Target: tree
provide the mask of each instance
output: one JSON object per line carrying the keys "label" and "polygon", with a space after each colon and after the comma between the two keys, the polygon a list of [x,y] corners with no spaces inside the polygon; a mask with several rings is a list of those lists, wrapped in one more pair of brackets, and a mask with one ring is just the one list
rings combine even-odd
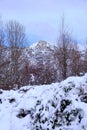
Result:
{"label": "tree", "polygon": [[8,44],[10,48],[10,61],[11,59],[10,64],[10,74],[12,81],[10,81],[14,84],[17,84],[20,76],[19,73],[20,75],[19,70],[19,66],[20,66],[19,62],[22,51],[22,48],[25,43],[26,39],[25,33],[25,29],[23,25],[15,21],[9,21],[6,25],[7,38]]}
{"label": "tree", "polygon": [[3,22],[4,21],[0,20],[0,87],[2,87],[2,85],[4,82],[5,71],[6,69],[7,61],[5,61],[5,56],[4,58],[5,50],[5,45],[4,47],[5,39],[5,34],[4,29]]}
{"label": "tree", "polygon": [[56,54],[58,62],[58,69],[60,77],[60,81],[62,79],[63,80],[67,77],[68,63],[69,55],[71,48],[72,41],[70,33],[67,26],[65,26],[64,16],[62,19],[61,29],[60,27],[60,32],[57,44],[58,49],[57,50]]}
{"label": "tree", "polygon": [[5,35],[4,30],[3,23],[4,22],[0,21],[0,66],[1,66],[3,58],[2,59],[2,54],[4,45],[5,39]]}
{"label": "tree", "polygon": [[69,75],[67,76],[74,75],[72,76],[80,75],[80,72],[82,72],[82,66],[81,53],[79,49],[77,48],[79,48],[76,41],[73,41],[70,53],[69,55],[70,55],[69,65],[68,70],[69,68]]}
{"label": "tree", "polygon": [[86,43],[84,53],[84,73],[86,73],[87,71],[87,40]]}

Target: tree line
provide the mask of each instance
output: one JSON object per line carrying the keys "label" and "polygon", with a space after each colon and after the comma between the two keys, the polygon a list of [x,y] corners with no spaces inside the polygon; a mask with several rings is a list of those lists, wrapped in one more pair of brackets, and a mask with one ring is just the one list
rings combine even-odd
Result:
{"label": "tree line", "polygon": [[38,53],[36,56],[38,61],[35,65],[31,65],[27,58],[26,60],[22,57],[23,53],[22,53],[24,48],[25,48],[27,41],[26,37],[25,28],[23,25],[16,21],[10,21],[5,24],[4,25],[2,21],[0,21],[0,88],[7,89],[15,88],[17,87],[18,88],[25,85],[32,85],[49,84],[54,82],[58,82],[65,79],[69,76],[74,76],[83,74],[87,72],[87,50],[86,46],[84,52],[79,50],[77,42],[74,40],[73,39],[67,27],[65,26],[64,19],[62,19],[62,25],[60,29],[58,38],[57,43],[57,45],[54,50],[50,50],[51,53],[46,57],[44,62],[42,62],[42,57],[43,59],[44,55],[42,56]]}

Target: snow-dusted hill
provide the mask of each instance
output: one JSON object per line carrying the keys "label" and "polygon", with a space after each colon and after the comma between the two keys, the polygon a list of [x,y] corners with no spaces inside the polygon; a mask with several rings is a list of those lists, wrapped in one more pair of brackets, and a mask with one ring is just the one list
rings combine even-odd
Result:
{"label": "snow-dusted hill", "polygon": [[39,42],[33,44],[29,47],[25,47],[23,50],[21,58],[24,62],[25,58],[27,62],[28,60],[29,62],[29,64],[35,65],[39,63],[37,62],[42,62],[40,63],[45,64],[45,61],[46,63],[49,58],[51,60],[49,61],[54,61],[54,59],[53,55],[56,48],[56,46],[51,45],[45,41],[39,40],[41,41],[37,41]]}
{"label": "snow-dusted hill", "polygon": [[6,91],[0,90],[0,130],[87,130],[87,74],[84,75],[86,76],[80,77],[70,77],[64,81],[60,82],[62,83],[57,83],[49,85],[37,86],[27,86],[23,87],[18,90],[14,90]]}

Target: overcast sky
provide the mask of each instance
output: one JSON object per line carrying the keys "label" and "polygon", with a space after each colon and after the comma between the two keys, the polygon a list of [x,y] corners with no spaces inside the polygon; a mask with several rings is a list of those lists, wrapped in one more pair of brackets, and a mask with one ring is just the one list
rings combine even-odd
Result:
{"label": "overcast sky", "polygon": [[55,43],[57,38],[60,24],[61,20],[61,16],[64,14],[65,16],[66,24],[69,24],[68,25],[72,31],[73,36],[79,40],[80,41],[85,40],[87,36],[87,0],[0,0],[0,13],[2,17],[5,21],[10,20],[16,20],[20,22],[25,25],[27,31],[30,37],[30,41],[36,42],[36,40],[45,40],[52,43]]}

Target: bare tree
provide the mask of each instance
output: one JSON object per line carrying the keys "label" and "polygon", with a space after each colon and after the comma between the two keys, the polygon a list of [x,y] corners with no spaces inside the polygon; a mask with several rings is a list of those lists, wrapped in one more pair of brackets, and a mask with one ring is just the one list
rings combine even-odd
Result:
{"label": "bare tree", "polygon": [[72,75],[77,76],[75,75],[80,75],[80,72],[84,71],[82,69],[82,64],[81,55],[82,55],[80,51],[76,41],[73,41],[70,53],[69,52],[70,57],[69,64],[68,70],[69,68],[69,76]]}
{"label": "bare tree", "polygon": [[7,68],[8,62],[6,58],[7,55],[6,54],[5,39],[5,31],[3,22],[1,18],[0,19],[0,88],[3,88],[6,80],[6,76],[7,70],[8,66]]}
{"label": "bare tree", "polygon": [[87,39],[86,42],[84,53],[84,71],[86,74],[87,70]]}
{"label": "bare tree", "polygon": [[11,61],[10,64],[11,62],[10,67],[10,72],[13,82],[13,83],[17,83],[19,78],[19,70],[18,72],[20,64],[19,63],[20,55],[21,57],[22,48],[25,43],[26,36],[25,35],[25,29],[23,25],[15,21],[9,21],[6,25],[7,38],[8,44],[10,48],[10,57]]}
{"label": "bare tree", "polygon": [[67,77],[68,63],[69,55],[71,48],[72,41],[70,33],[67,26],[65,26],[64,16],[63,15],[62,22],[60,30],[59,39],[58,37],[57,47],[58,47],[56,55],[58,60],[58,69],[60,77],[60,79],[65,79]]}
{"label": "bare tree", "polygon": [[0,21],[0,66],[2,63],[2,59],[3,61],[2,56],[3,48],[5,40],[5,35],[4,30],[3,23],[4,22]]}

